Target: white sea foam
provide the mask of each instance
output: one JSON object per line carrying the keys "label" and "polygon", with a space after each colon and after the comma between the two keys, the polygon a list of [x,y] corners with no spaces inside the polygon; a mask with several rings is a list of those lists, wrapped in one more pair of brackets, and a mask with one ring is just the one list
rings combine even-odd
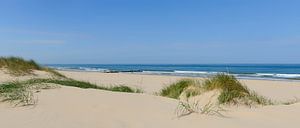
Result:
{"label": "white sea foam", "polygon": [[[169,72],[163,71],[144,71],[141,73],[148,74],[163,74],[178,75],[195,76],[209,76],[214,75],[220,73],[225,73],[223,72],[214,72],[196,71],[182,71],[176,70],[172,72],[170,70]],[[238,77],[261,78],[267,77],[268,78],[300,78],[300,74],[285,74],[267,73],[257,73],[253,74],[230,74]]]}
{"label": "white sea foam", "polygon": [[260,76],[275,76],[275,74],[269,73],[257,73],[253,75]]}
{"label": "white sea foam", "polygon": [[79,67],[79,70],[81,70],[93,72],[108,72],[111,71],[107,69],[95,68],[91,68],[83,67]]}
{"label": "white sea foam", "polygon": [[175,72],[160,71],[142,71],[142,73],[147,74],[170,74]]}
{"label": "white sea foam", "polygon": [[257,76],[265,76],[270,77],[285,78],[300,78],[300,74],[284,74],[270,73],[256,73]]}
{"label": "white sea foam", "polygon": [[[225,72],[207,71],[193,71],[183,70],[165,71],[150,71],[132,70],[132,73],[145,74],[167,75],[169,75],[186,76],[199,77],[205,77],[215,75],[219,73],[223,73]],[[254,73],[252,74],[236,73],[231,74],[239,78],[244,78],[263,79],[287,79],[300,78],[300,74],[296,74],[280,73]],[[108,69],[99,68],[91,67],[72,67],[70,66],[54,67],[55,66],[51,67],[60,70],[69,70],[80,71],[99,72],[110,72],[110,70]]]}
{"label": "white sea foam", "polygon": [[300,74],[276,74],[277,77],[292,78],[300,78]]}
{"label": "white sea foam", "polygon": [[200,71],[182,71],[176,70],[173,72],[178,73],[192,74],[207,74],[210,72]]}
{"label": "white sea foam", "polygon": [[95,68],[81,67],[52,67],[50,68],[54,68],[58,70],[62,70],[73,71],[81,71],[96,72],[107,72],[111,71],[107,69]]}

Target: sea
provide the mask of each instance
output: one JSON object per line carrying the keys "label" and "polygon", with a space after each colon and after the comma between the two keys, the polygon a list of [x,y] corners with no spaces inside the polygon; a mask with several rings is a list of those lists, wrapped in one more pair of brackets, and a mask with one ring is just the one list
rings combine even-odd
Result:
{"label": "sea", "polygon": [[282,80],[300,80],[300,64],[48,64],[47,66],[58,70],[77,71],[95,72],[114,73],[118,72],[136,74],[161,75],[181,76],[192,77],[209,77],[215,75],[219,73],[227,73],[235,76],[242,79],[259,79]]}

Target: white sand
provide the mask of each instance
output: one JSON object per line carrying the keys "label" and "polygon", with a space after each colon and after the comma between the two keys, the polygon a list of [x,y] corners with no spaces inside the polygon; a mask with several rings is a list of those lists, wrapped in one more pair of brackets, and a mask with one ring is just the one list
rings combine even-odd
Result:
{"label": "white sand", "polygon": [[[300,103],[291,105],[269,106],[251,109],[242,107],[238,108],[233,108],[225,113],[226,118],[196,114],[186,116],[179,119],[175,116],[174,111],[178,103],[177,100],[151,95],[150,93],[158,91],[162,86],[181,78],[179,77],[159,76],[145,75],[119,74],[87,73],[85,72],[62,72],[70,77],[95,83],[112,84],[123,84],[140,87],[147,91],[147,94],[132,94],[89,89],[84,89],[69,87],[64,87],[57,89],[45,90],[37,94],[39,101],[37,105],[33,107],[20,107],[14,108],[5,103],[0,103],[0,114],[1,128],[84,128],[158,128],[162,127],[169,128],[197,128],[201,127],[218,128],[222,127],[227,128],[280,128],[284,127],[293,128],[300,128]],[[243,80],[244,83],[251,88],[267,96],[271,96],[277,99],[283,99],[290,98],[294,96],[299,96],[300,88],[299,82],[269,81]]]}

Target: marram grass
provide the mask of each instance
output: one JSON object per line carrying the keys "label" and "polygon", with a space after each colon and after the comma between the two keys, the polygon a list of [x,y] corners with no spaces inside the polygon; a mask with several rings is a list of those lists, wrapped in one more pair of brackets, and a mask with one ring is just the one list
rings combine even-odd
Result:
{"label": "marram grass", "polygon": [[50,87],[45,87],[45,85],[54,84],[65,86],[78,87],[78,88],[89,89],[95,89],[111,91],[116,92],[136,93],[140,93],[144,92],[140,89],[135,89],[124,85],[116,86],[104,87],[106,86],[100,86],[86,82],[69,79],[32,79],[26,81],[20,82],[14,81],[16,82],[12,82],[1,84],[0,85],[0,99],[3,101],[9,102],[15,104],[16,106],[19,105],[24,106],[28,105],[32,105],[36,103],[36,99],[34,96],[34,91],[38,90],[39,89],[46,89]]}
{"label": "marram grass", "polygon": [[40,65],[33,60],[26,60],[20,57],[0,57],[0,69],[5,69],[7,70],[9,74],[16,76],[21,76],[31,74],[33,74],[34,69],[35,70],[39,70],[48,72],[52,74],[53,76],[58,77],[65,77],[65,76],[52,69],[45,67],[40,66]]}
{"label": "marram grass", "polygon": [[265,105],[270,105],[274,104],[271,100],[259,95],[255,92],[250,90],[236,79],[234,76],[227,74],[221,73],[223,74],[218,74],[210,78],[206,79],[201,83],[195,80],[191,79],[186,79],[180,80],[166,87],[161,90],[160,95],[163,96],[176,99],[179,99],[179,96],[184,92],[187,98],[198,95],[205,92],[215,90],[220,90],[220,94],[218,97],[218,103],[221,104],[241,104],[250,105],[254,104]]}
{"label": "marram grass", "polygon": [[23,58],[17,57],[0,57],[0,68],[4,68],[8,70],[9,73],[17,76],[24,75],[32,73],[33,70],[41,70],[41,68],[35,61],[31,60],[24,60]]}
{"label": "marram grass", "polygon": [[119,92],[137,93],[139,93],[144,92],[140,89],[134,89],[130,87],[124,85],[114,86],[107,87],[105,86],[101,86],[87,82],[81,81],[70,79],[32,79],[27,81],[24,83],[30,84],[47,83],[60,84],[58,85],[69,86],[76,87],[86,89],[96,89],[112,91]]}
{"label": "marram grass", "polygon": [[181,80],[180,80],[164,88],[160,91],[159,95],[166,97],[177,99],[178,99],[182,92],[188,87],[194,84],[195,81],[190,79],[183,79]]}
{"label": "marram grass", "polygon": [[221,90],[221,93],[218,98],[218,102],[221,104],[244,104],[248,105],[255,104],[265,105],[269,105],[273,104],[272,101],[264,97],[259,95],[255,92],[250,90],[239,81],[232,75],[222,73],[216,75],[211,78],[205,80],[203,84],[203,88],[206,90],[212,90],[217,89]]}
{"label": "marram grass", "polygon": [[41,89],[47,89],[55,87],[50,85],[44,84],[35,84],[29,85],[31,84],[15,81],[14,82],[4,83],[5,84],[0,84],[0,97],[1,101],[5,102],[9,102],[15,105],[16,106],[21,105],[19,106],[24,106],[31,105],[35,104],[37,100],[34,96],[34,91],[37,91]]}

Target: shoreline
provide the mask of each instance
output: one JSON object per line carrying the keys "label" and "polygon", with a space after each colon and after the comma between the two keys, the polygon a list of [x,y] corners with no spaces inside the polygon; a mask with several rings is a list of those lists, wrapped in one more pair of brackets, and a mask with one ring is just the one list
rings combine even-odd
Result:
{"label": "shoreline", "polygon": [[[169,74],[161,74],[149,73],[135,72],[131,71],[133,72],[128,71],[128,72],[115,71],[109,72],[93,71],[82,70],[60,69],[55,69],[55,68],[53,69],[57,71],[76,72],[90,72],[99,73],[116,74],[130,74],[141,75],[145,75],[162,76],[171,76],[178,77],[195,78],[200,78],[202,79],[210,77],[208,76],[203,77],[201,76],[197,76],[183,75],[179,75],[173,74],[175,75]],[[296,78],[270,78],[248,77],[236,77],[240,80],[259,80],[274,81],[278,81],[295,82],[300,82],[300,79]]]}

